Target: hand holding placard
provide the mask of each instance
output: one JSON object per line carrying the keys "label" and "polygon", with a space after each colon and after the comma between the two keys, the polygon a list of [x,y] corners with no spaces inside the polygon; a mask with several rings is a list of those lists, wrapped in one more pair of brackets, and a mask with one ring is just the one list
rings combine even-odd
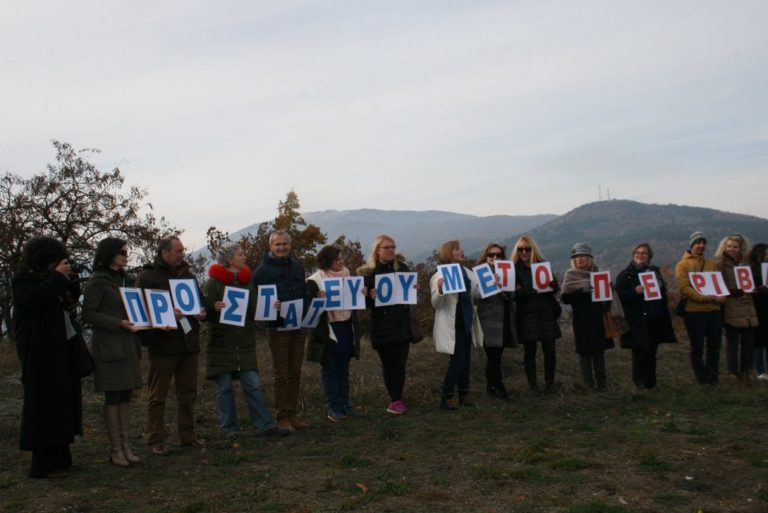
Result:
{"label": "hand holding placard", "polygon": [[638,273],[638,277],[643,288],[643,293],[645,301],[660,300],[662,297],[660,288],[657,277],[655,272],[651,271],[647,272]]}

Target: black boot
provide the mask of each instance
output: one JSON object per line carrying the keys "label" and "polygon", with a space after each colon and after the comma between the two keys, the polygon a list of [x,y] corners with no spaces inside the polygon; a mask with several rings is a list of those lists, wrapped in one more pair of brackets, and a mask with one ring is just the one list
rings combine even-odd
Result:
{"label": "black boot", "polygon": [[458,408],[453,402],[450,397],[441,397],[440,405],[440,409],[446,411],[448,411],[457,410]]}
{"label": "black boot", "polygon": [[470,407],[474,406],[474,402],[473,404],[469,399],[469,393],[470,392],[466,391],[464,392],[460,392],[459,397],[459,402],[460,406],[465,407]]}

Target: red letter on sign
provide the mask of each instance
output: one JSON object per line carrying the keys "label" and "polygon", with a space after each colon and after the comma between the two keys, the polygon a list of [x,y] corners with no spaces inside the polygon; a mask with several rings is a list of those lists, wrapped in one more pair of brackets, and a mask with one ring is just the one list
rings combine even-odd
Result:
{"label": "red letter on sign", "polygon": [[699,273],[692,273],[691,276],[691,283],[694,289],[700,294],[702,293],[702,290],[706,283],[705,277]]}
{"label": "red letter on sign", "polygon": [[602,301],[608,301],[612,300],[612,292],[610,284],[610,273],[607,271],[603,272],[599,272],[591,273],[591,278],[593,290],[592,295],[592,300],[597,302]]}
{"label": "red letter on sign", "polygon": [[754,279],[750,267],[746,266],[738,266],[734,268],[738,288],[746,292],[752,292],[754,289]]}
{"label": "red letter on sign", "polygon": [[510,278],[514,276],[511,271],[513,263],[510,261],[495,261],[495,269],[500,275],[501,289],[505,291],[514,291],[514,283]]}
{"label": "red letter on sign", "polygon": [[534,289],[541,292],[550,290],[550,283],[552,280],[551,271],[547,263],[537,263],[532,266],[534,282]]}
{"label": "red letter on sign", "polygon": [[641,283],[644,289],[645,301],[653,300],[661,299],[661,295],[655,273],[651,272],[641,273],[639,275]]}

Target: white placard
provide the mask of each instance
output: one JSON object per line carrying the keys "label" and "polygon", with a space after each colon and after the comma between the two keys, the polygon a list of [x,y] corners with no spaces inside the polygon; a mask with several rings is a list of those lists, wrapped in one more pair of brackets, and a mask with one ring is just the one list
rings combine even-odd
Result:
{"label": "white placard", "polygon": [[225,286],[222,300],[225,306],[221,309],[219,322],[223,324],[239,326],[245,326],[249,296],[250,292],[248,289],[228,286]]}
{"label": "white placard", "polygon": [[259,285],[257,293],[257,302],[254,320],[259,321],[275,321],[278,317],[278,312],[274,305],[278,298],[276,285]]}
{"label": "white placard", "polygon": [[661,300],[662,298],[660,286],[655,272],[649,271],[638,273],[638,276],[640,283],[643,287],[643,293],[645,301]]}
{"label": "white placard", "polygon": [[120,287],[119,289],[128,320],[132,323],[134,328],[150,328],[152,325],[148,312],[142,289],[136,288]]}
{"label": "white placard", "polygon": [[185,315],[197,315],[201,313],[202,309],[202,302],[200,298],[196,281],[193,279],[169,279],[170,291],[174,307],[180,311]]}
{"label": "white placard", "polygon": [[152,327],[157,328],[162,328],[166,327],[176,329],[177,325],[175,314],[173,310],[172,300],[169,291],[161,290],[144,289],[147,307]]}
{"label": "white placard", "polygon": [[315,328],[319,323],[322,314],[324,310],[325,300],[324,298],[314,298],[311,302],[308,311],[302,321],[301,328]]}
{"label": "white placard", "polygon": [[514,262],[509,260],[495,260],[494,264],[495,268],[495,273],[499,278],[502,291],[510,292],[514,292],[516,287],[516,272]]}
{"label": "white placard", "polygon": [[457,263],[453,263],[449,264],[442,264],[437,266],[437,271],[443,279],[442,290],[443,294],[454,294],[464,292],[466,291],[466,286],[463,277],[461,265]]}
{"label": "white placard", "polygon": [[366,308],[366,304],[364,291],[365,287],[363,278],[358,276],[354,277],[348,277],[344,279],[345,288],[344,289],[344,310],[363,310]]}
{"label": "white placard", "polygon": [[700,295],[722,297],[730,295],[724,281],[722,275],[718,270],[714,272],[689,272],[689,279],[692,286]]}
{"label": "white placard", "polygon": [[755,289],[755,282],[751,267],[747,266],[734,266],[734,272],[737,288],[747,293],[752,293]]}
{"label": "white placard", "polygon": [[502,289],[496,284],[496,277],[490,265],[486,263],[482,263],[472,268],[473,273],[480,292],[481,298],[486,298],[501,293]]}
{"label": "white placard", "polygon": [[283,326],[278,328],[278,331],[288,331],[300,329],[303,319],[303,302],[302,298],[297,300],[281,301],[279,316],[283,319]]}
{"label": "white placard", "polygon": [[592,288],[592,302],[603,302],[610,301],[613,299],[610,275],[610,271],[603,271],[599,272],[590,272],[590,281]]}

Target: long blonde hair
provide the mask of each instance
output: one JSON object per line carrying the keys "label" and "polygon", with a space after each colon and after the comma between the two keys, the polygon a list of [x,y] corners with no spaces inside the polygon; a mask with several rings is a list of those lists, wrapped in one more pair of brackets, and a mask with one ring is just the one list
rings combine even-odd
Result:
{"label": "long blonde hair", "polygon": [[[587,259],[586,271],[594,272],[598,270],[593,257],[589,255],[583,255],[576,255],[579,256],[585,256]],[[570,269],[581,269],[575,264],[576,257],[572,257],[570,261]]]}
{"label": "long blonde hair", "polygon": [[748,240],[741,234],[736,233],[727,236],[721,240],[715,255],[718,260],[722,260],[725,253],[726,244],[730,241],[735,241],[739,243],[740,249],[740,253],[737,262],[740,263],[746,262],[747,256],[749,253],[748,245],[749,246]]}
{"label": "long blonde hair", "polygon": [[[366,261],[366,266],[370,269],[374,269],[378,262],[378,257],[377,253],[380,247],[385,241],[389,241],[394,245],[396,245],[394,239],[388,235],[383,234],[377,236],[375,240],[371,251]],[[396,252],[393,262],[393,267],[396,271],[399,267],[399,260],[398,255]]]}
{"label": "long blonde hair", "polygon": [[532,236],[528,235],[523,235],[516,242],[512,251],[511,258],[514,263],[519,262],[519,257],[518,248],[524,244],[531,248],[531,258],[529,263],[538,263],[546,260]]}

